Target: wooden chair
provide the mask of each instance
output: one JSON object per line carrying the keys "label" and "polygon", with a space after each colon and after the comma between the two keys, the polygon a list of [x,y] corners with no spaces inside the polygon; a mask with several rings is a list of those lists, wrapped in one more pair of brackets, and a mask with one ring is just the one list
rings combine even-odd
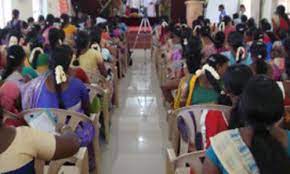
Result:
{"label": "wooden chair", "polygon": [[[98,174],[100,169],[100,158],[99,135],[99,114],[95,114],[90,117],[87,116],[73,111],[57,109],[48,109],[53,115],[54,114],[58,119],[58,123],[65,124],[69,125],[75,131],[80,122],[88,122],[94,125],[95,129],[95,136],[93,142],[95,157],[96,157],[95,161],[96,169],[93,174]],[[57,174],[60,170],[63,165],[67,162],[73,163],[77,167],[78,167],[81,174],[88,174],[89,172],[88,167],[88,155],[87,148],[81,148],[79,152],[74,156],[70,158],[55,161],[51,161],[48,168],[48,174]],[[40,109],[36,108],[38,109],[32,109],[24,111],[18,116],[23,117],[27,115],[33,115],[40,112],[44,112],[46,109]],[[38,174],[43,174],[39,172],[43,172],[44,162],[36,161],[36,168],[38,172]]]}
{"label": "wooden chair", "polygon": [[109,143],[110,133],[110,120],[109,103],[110,105],[109,98],[109,93],[96,84],[87,84],[86,87],[90,90],[89,95],[90,95],[90,99],[93,99],[95,96],[100,95],[102,96],[102,109],[101,109],[103,113],[104,120],[105,138],[106,143]]}
{"label": "wooden chair", "polygon": [[182,156],[177,157],[175,152],[174,149],[167,149],[166,169],[166,174],[190,174],[190,171],[193,170],[195,174],[202,174],[202,168],[203,164],[202,163],[201,158],[205,157],[205,151],[198,151],[181,155]]}
{"label": "wooden chair", "polygon": [[[182,115],[187,115],[191,112],[195,115],[196,123],[200,123],[200,119],[204,111],[213,110],[217,110],[222,112],[228,121],[231,109],[231,107],[218,105],[210,104],[205,104],[203,105],[195,105],[178,109],[178,110],[173,111],[171,115],[169,115],[169,136],[171,137],[171,141],[174,149],[176,153],[178,152],[181,154],[187,153],[189,149],[189,145],[187,141],[186,143],[181,137],[180,139],[180,134],[177,125],[178,117]],[[197,124],[197,132],[201,132],[201,129],[200,124]]]}

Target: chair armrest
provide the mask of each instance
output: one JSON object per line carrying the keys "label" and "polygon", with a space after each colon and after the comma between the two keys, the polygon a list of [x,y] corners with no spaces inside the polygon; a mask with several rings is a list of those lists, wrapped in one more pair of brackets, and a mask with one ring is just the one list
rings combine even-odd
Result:
{"label": "chair armrest", "polygon": [[167,149],[167,151],[168,159],[171,161],[169,162],[173,162],[177,159],[176,154],[174,150],[175,149],[169,148],[171,149]]}
{"label": "chair armrest", "polygon": [[77,159],[83,159],[85,156],[87,152],[88,154],[87,148],[85,147],[81,147],[83,148],[80,148],[78,152],[76,152],[78,153],[73,156]]}

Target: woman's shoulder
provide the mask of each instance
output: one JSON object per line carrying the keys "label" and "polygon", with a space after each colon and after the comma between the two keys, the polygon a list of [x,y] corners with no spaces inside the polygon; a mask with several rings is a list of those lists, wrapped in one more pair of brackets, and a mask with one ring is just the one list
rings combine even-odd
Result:
{"label": "woman's shoulder", "polygon": [[75,77],[70,77],[70,86],[81,88],[80,87],[82,88],[85,87],[84,83],[79,79]]}
{"label": "woman's shoulder", "polygon": [[227,130],[222,132],[211,138],[211,143],[212,143],[216,142],[215,143],[219,142],[219,140],[224,139],[224,138],[229,136],[231,137],[235,137],[240,136],[240,134],[239,129],[230,129],[232,130]]}

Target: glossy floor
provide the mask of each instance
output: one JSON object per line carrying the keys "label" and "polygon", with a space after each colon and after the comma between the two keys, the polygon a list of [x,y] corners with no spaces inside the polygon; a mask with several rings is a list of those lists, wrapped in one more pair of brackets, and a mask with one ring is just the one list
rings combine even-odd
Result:
{"label": "glossy floor", "polygon": [[102,159],[102,174],[165,174],[165,151],[167,143],[166,135],[166,123],[165,112],[162,106],[161,94],[154,67],[151,62],[150,53],[144,54],[144,50],[136,50],[133,55],[134,65],[130,69],[127,75],[120,83],[120,107],[114,111],[112,118],[112,129],[110,144],[102,147],[103,156]]}

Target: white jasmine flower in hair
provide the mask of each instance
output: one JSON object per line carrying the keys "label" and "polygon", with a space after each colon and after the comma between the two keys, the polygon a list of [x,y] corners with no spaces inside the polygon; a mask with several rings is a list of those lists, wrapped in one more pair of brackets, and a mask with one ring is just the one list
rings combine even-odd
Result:
{"label": "white jasmine flower in hair", "polygon": [[195,74],[198,78],[199,77],[204,74],[205,74],[206,70],[207,71],[217,80],[220,80],[220,76],[213,67],[207,64],[205,64],[202,68],[202,69],[197,70]]}
{"label": "white jasmine flower in hair", "polygon": [[184,45],[188,45],[188,41],[186,37],[183,42]]}
{"label": "white jasmine flower in hair", "polygon": [[36,51],[39,51],[42,55],[44,53],[43,49],[39,47],[37,47],[33,49],[31,53],[29,58],[29,62],[32,63],[33,61],[34,53],[35,55]]}
{"label": "white jasmine flower in hair", "polygon": [[60,65],[58,65],[55,69],[55,73],[56,83],[59,84],[63,83],[67,81],[67,78],[62,66]]}

